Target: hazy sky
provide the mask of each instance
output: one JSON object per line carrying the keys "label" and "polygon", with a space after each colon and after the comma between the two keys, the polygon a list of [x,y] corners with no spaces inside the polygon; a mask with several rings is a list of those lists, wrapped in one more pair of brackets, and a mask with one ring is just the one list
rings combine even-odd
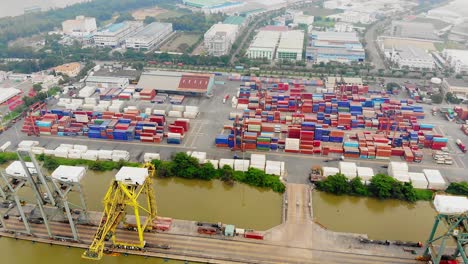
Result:
{"label": "hazy sky", "polygon": [[52,7],[64,7],[71,4],[87,1],[88,0],[0,0],[0,17],[9,16],[19,15],[23,14],[24,8],[35,6],[40,6],[44,10],[48,9]]}

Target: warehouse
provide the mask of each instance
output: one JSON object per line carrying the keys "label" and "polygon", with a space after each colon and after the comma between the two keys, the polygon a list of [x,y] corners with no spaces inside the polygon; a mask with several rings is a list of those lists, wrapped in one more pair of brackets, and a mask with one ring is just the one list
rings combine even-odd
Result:
{"label": "warehouse", "polygon": [[298,61],[302,60],[304,40],[304,31],[300,30],[290,31],[282,32],[276,53],[276,60],[289,60]]}
{"label": "warehouse", "polygon": [[276,53],[276,48],[280,39],[281,32],[275,31],[260,31],[255,37],[248,49],[247,54],[248,58],[253,59],[260,59],[265,58],[269,60],[273,60]]}
{"label": "warehouse", "polygon": [[170,23],[161,23],[155,22],[146,26],[142,29],[132,36],[126,39],[125,43],[127,48],[142,50],[149,50],[160,43],[168,37],[173,31],[172,24]]}
{"label": "warehouse", "polygon": [[454,69],[455,73],[459,74],[463,72],[468,73],[468,50],[445,49],[444,49],[442,53],[443,56],[446,60],[449,65]]}
{"label": "warehouse", "polygon": [[0,104],[2,104],[12,98],[20,94],[21,92],[21,90],[13,88],[0,88]]}
{"label": "warehouse", "polygon": [[442,85],[446,92],[450,92],[454,94],[457,98],[465,100],[468,100],[468,82],[462,79],[450,78],[444,78]]}
{"label": "warehouse", "polygon": [[236,39],[239,29],[239,25],[225,24],[215,24],[205,33],[204,38],[204,43],[205,49],[209,55],[214,56],[220,56],[227,55]]}
{"label": "warehouse", "polygon": [[107,26],[95,33],[93,37],[93,41],[97,47],[110,47],[114,48],[119,46],[125,43],[125,39],[130,36],[142,27],[142,22],[132,21],[121,22],[123,23],[112,24]]}
{"label": "warehouse", "polygon": [[410,38],[430,40],[439,40],[439,37],[434,33],[436,30],[433,24],[429,23],[414,22],[400,21],[392,21],[390,31],[390,35],[397,37]]}
{"label": "warehouse", "polygon": [[431,70],[435,68],[435,62],[433,57],[423,49],[416,47],[409,46],[405,46],[398,49],[395,49],[389,54],[391,62],[401,69],[406,68],[419,70],[420,69],[426,69]]}
{"label": "warehouse", "polygon": [[323,62],[326,63],[330,61],[336,61],[344,63],[349,63],[353,61],[357,62],[361,62],[365,60],[365,50],[360,42],[356,32],[324,32],[314,31],[309,35],[308,46],[306,50],[306,56],[307,60],[317,63]]}
{"label": "warehouse", "polygon": [[125,78],[116,77],[96,76],[90,76],[85,80],[86,86],[91,86],[101,88],[126,88],[129,84],[129,79]]}
{"label": "warehouse", "polygon": [[211,74],[204,74],[181,72],[157,71],[153,71],[151,72],[144,72],[141,76],[139,81],[136,87],[143,89],[155,89],[159,92],[163,92],[179,94],[201,95],[206,94],[211,94],[214,84],[214,76]]}

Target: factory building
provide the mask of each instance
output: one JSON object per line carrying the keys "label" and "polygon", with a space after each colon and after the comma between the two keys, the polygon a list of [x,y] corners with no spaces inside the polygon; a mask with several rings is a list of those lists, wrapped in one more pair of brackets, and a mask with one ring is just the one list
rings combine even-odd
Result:
{"label": "factory building", "polygon": [[89,86],[101,88],[126,88],[129,84],[129,79],[127,78],[118,77],[98,76],[89,76],[86,80],[85,82],[86,86]]}
{"label": "factory building", "polygon": [[363,62],[365,59],[365,50],[360,42],[356,32],[333,32],[329,31],[325,32],[317,31],[313,31],[309,36],[306,52],[306,59],[318,63],[322,62],[327,63],[331,61],[337,61],[342,63],[359,62]]}
{"label": "factory building", "polygon": [[208,14],[217,13],[225,13],[234,9],[244,6],[246,3],[242,1],[237,1],[217,0],[182,0],[183,4],[189,7],[196,8],[200,8],[201,11]]}
{"label": "factory building", "polygon": [[303,53],[304,37],[304,31],[300,30],[295,30],[291,31],[281,32],[280,40],[276,52],[276,60],[290,60],[297,61],[302,60]]}
{"label": "factory building", "polygon": [[94,34],[93,41],[97,47],[109,47],[113,48],[118,47],[125,43],[126,39],[137,31],[143,26],[142,22],[132,21],[125,21],[125,22],[114,24],[109,25],[100,30]]}
{"label": "factory building", "polygon": [[226,55],[229,53],[232,46],[236,39],[239,30],[239,26],[230,24],[215,24],[205,33],[204,38],[204,45],[205,49],[209,55],[214,56],[221,56]]}
{"label": "factory building", "polygon": [[248,24],[248,20],[246,17],[240,16],[228,16],[223,22],[223,24],[227,24],[236,25],[239,27],[239,31],[243,30],[247,25]]}
{"label": "factory building", "polygon": [[150,72],[143,72],[137,85],[137,87],[144,89],[154,89],[159,92],[168,93],[181,94],[198,95],[211,94],[214,86],[214,74],[205,74],[182,72],[156,71],[152,71]]}
{"label": "factory building", "polygon": [[63,22],[62,23],[62,27],[63,33],[67,35],[80,37],[88,35],[93,33],[97,31],[96,20],[95,18],[82,16],[77,16],[76,19],[71,20],[67,20]]}
{"label": "factory building", "polygon": [[444,49],[442,53],[442,57],[443,56],[450,67],[454,69],[455,73],[459,74],[463,72],[468,73],[468,50],[445,49]]}
{"label": "factory building", "polygon": [[281,32],[277,31],[259,31],[250,45],[247,52],[247,57],[251,59],[261,59],[265,58],[269,60],[273,60],[276,54],[276,48],[280,40]]}
{"label": "factory building", "polygon": [[431,70],[435,68],[435,62],[433,57],[423,49],[418,47],[412,46],[404,46],[394,50],[389,54],[390,58],[390,61],[396,65],[400,69],[404,68],[415,69],[415,70],[422,69],[426,69]]}
{"label": "factory building", "polygon": [[173,31],[172,24],[170,23],[163,23],[155,22],[146,26],[136,33],[130,37],[125,40],[126,48],[129,48],[141,50],[149,50],[160,43],[168,37]]}

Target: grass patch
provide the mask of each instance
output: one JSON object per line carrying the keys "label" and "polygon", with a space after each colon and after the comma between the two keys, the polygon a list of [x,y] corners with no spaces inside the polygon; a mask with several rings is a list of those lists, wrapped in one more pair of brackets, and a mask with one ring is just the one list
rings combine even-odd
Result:
{"label": "grass patch", "polygon": [[434,192],[432,190],[418,189],[414,189],[416,196],[417,200],[430,201],[433,199]]}
{"label": "grass patch", "polygon": [[163,45],[160,49],[161,51],[174,52],[183,52],[190,47],[196,43],[199,39],[201,35],[200,33],[191,33],[181,32],[183,33],[178,33],[178,35],[173,38]]}

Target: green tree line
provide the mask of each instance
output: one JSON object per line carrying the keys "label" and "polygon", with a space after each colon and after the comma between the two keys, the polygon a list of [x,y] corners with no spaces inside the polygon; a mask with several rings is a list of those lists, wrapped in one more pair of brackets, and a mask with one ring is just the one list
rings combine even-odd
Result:
{"label": "green tree line", "polygon": [[394,178],[384,174],[378,174],[373,177],[368,185],[364,185],[359,177],[356,177],[349,181],[343,174],[338,173],[338,174],[328,177],[324,180],[316,183],[317,189],[326,192],[338,195],[349,195],[367,197],[373,197],[381,199],[396,199],[410,202],[414,202],[418,200],[431,200],[432,198],[433,192],[429,190],[422,190],[414,188],[411,182],[403,183],[396,180]]}

